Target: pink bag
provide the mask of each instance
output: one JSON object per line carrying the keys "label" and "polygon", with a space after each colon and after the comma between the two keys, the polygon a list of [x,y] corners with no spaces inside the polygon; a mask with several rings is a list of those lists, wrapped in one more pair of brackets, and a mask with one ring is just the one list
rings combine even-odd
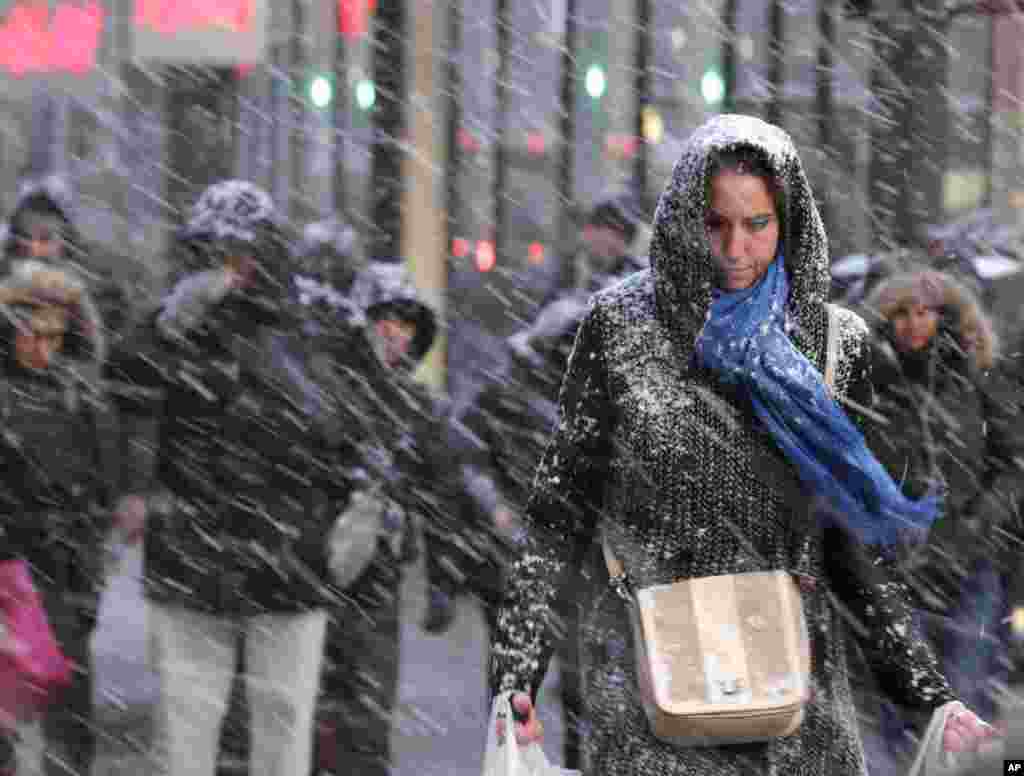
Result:
{"label": "pink bag", "polygon": [[50,625],[40,596],[32,580],[28,565],[24,560],[0,561],[0,614],[5,631],[0,641],[7,646],[0,649],[0,725],[9,725],[18,720],[27,718],[47,704],[58,690],[70,684],[72,673],[72,664],[61,651]]}

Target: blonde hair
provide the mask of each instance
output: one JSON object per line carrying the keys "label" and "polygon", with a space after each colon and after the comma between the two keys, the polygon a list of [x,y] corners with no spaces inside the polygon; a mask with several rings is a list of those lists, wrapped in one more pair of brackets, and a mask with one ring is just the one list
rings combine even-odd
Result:
{"label": "blonde hair", "polygon": [[909,304],[922,304],[946,314],[952,314],[956,337],[976,366],[982,370],[992,368],[998,353],[998,338],[990,319],[985,313],[976,295],[965,285],[946,273],[931,269],[919,269],[896,274],[884,282],[871,294],[866,303],[867,307],[887,322]]}

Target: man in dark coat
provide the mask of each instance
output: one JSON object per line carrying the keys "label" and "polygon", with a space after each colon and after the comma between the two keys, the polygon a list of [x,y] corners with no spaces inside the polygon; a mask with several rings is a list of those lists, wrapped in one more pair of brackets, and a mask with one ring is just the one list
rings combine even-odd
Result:
{"label": "man in dark coat", "polygon": [[[329,602],[337,599],[328,586],[326,542],[338,504],[346,503],[351,486],[346,467],[354,458],[352,438],[343,433],[346,417],[336,400],[344,393],[323,365],[312,359],[289,292],[291,267],[287,234],[269,195],[245,181],[224,181],[204,191],[179,237],[198,263],[174,288],[156,313],[113,356],[111,373],[120,380],[160,390],[163,398],[149,409],[158,417],[156,477],[161,494],[147,523],[145,541],[146,585],[155,668],[163,684],[157,716],[168,774],[214,773],[219,729],[224,716],[239,651],[244,645],[247,698],[251,722],[251,774],[290,776],[309,771],[314,711]],[[364,341],[362,331],[353,331],[354,340]]]}
{"label": "man in dark coat", "polygon": [[[95,741],[92,701],[93,678],[90,645],[105,575],[105,552],[113,523],[124,533],[132,531],[123,508],[114,509],[120,486],[116,422],[100,384],[95,380],[105,348],[102,329],[85,311],[92,308],[83,283],[72,274],[35,260],[24,260],[0,284],[0,424],[4,432],[0,447],[0,512],[4,539],[0,559],[27,559],[62,652],[76,664],[71,683],[42,714],[44,750],[43,774],[88,773],[94,757]],[[0,764],[1,774],[14,774],[14,762]],[[4,739],[5,755],[12,754],[11,739]]]}

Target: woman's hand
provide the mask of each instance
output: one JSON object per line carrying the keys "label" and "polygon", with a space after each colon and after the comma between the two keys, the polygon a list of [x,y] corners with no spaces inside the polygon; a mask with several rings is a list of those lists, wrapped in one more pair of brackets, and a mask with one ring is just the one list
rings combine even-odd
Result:
{"label": "woman's hand", "polygon": [[[523,747],[534,743],[539,743],[543,737],[543,726],[538,718],[530,696],[525,693],[515,693],[511,699],[512,710],[516,718],[515,729],[517,742]],[[497,732],[499,741],[504,741],[505,731],[505,723],[504,719],[497,719]]]}
{"label": "woman's hand", "polygon": [[959,753],[976,751],[986,742],[1000,735],[995,728],[981,720],[978,716],[963,706],[950,713],[947,717],[943,733],[943,749],[947,752],[955,754]]}

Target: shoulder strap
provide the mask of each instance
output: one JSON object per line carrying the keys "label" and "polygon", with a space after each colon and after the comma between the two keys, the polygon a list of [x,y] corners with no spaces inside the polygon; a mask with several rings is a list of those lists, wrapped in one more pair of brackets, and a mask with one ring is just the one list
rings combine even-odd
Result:
{"label": "shoulder strap", "polygon": [[829,302],[826,306],[827,314],[827,329],[826,358],[823,377],[826,387],[832,392],[835,387],[835,370],[838,357],[839,342],[838,323],[839,307]]}
{"label": "shoulder strap", "polygon": [[602,550],[606,566],[608,570],[610,578],[614,580],[622,579],[625,575],[625,571],[622,564],[614,555],[610,547],[606,536],[602,536]]}

